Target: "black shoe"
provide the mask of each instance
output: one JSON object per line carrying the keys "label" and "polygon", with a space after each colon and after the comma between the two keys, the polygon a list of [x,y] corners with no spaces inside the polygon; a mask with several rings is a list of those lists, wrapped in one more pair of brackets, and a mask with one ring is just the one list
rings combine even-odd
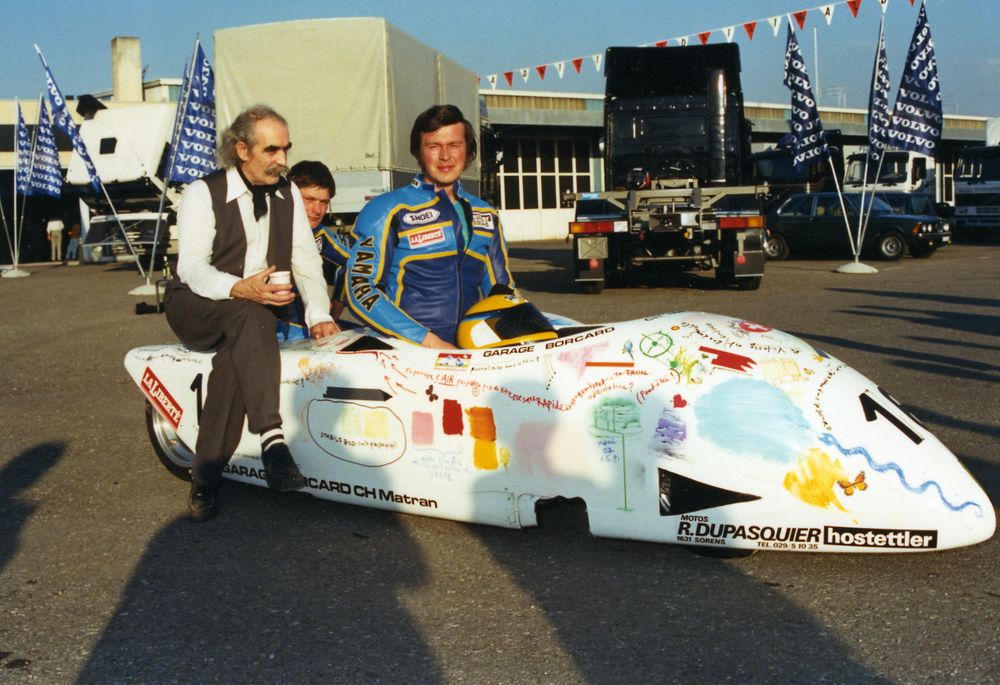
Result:
{"label": "black shoe", "polygon": [[189,498],[189,520],[197,522],[202,522],[207,521],[216,517],[220,511],[219,496],[219,492],[218,488],[210,488],[193,481],[192,480]]}
{"label": "black shoe", "polygon": [[306,485],[306,481],[294,461],[286,444],[279,443],[271,446],[263,452],[262,459],[265,471],[266,482],[270,488],[279,491],[294,491],[303,489]]}

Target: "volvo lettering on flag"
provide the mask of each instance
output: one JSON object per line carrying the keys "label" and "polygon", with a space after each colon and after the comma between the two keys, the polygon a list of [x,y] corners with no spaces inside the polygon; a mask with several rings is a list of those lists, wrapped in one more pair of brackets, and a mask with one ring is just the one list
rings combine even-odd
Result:
{"label": "volvo lettering on flag", "polygon": [[897,148],[918,152],[932,157],[936,155],[943,127],[943,115],[934,48],[925,7],[922,3],[918,16],[897,96],[888,133],[888,143]]}
{"label": "volvo lettering on flag", "polygon": [[189,183],[203,177],[216,169],[215,155],[217,138],[216,127],[214,83],[214,73],[199,42],[191,69],[187,77],[182,97],[183,111],[175,131],[171,165],[168,174],[168,182]]}
{"label": "volvo lettering on flag", "polygon": [[36,133],[34,151],[30,178],[26,195],[47,195],[53,197],[60,197],[63,181],[62,170],[55,138],[46,106],[42,103],[39,109],[39,117]]}
{"label": "volvo lettering on flag", "polygon": [[796,170],[802,170],[814,161],[828,155],[828,146],[803,58],[792,27],[789,22],[784,70],[785,76],[784,83],[791,91],[791,132],[794,138],[794,154],[793,163]]}
{"label": "volvo lettering on flag", "polygon": [[888,98],[890,85],[883,28],[880,23],[879,43],[872,78],[871,91],[869,105],[869,156],[872,162],[878,163],[888,142],[888,131],[890,123],[891,112]]}
{"label": "volvo lettering on flag", "polygon": [[31,142],[19,102],[16,107],[17,112],[16,135],[16,193],[27,196],[31,171]]}
{"label": "volvo lettering on flag", "polygon": [[101,182],[93,162],[89,155],[76,123],[72,119],[64,98],[54,79],[50,69],[36,44],[35,48],[39,55],[46,73],[47,91],[51,107],[54,126],[63,131],[71,140],[74,150],[80,157],[88,171],[92,187],[96,193],[101,193]]}

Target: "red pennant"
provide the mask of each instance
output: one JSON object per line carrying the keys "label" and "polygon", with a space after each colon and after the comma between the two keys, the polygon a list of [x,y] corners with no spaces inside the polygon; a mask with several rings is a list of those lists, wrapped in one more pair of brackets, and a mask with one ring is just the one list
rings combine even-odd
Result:
{"label": "red pennant", "polygon": [[800,29],[804,29],[804,25],[808,10],[803,10],[798,12],[794,12],[793,16]]}
{"label": "red pennant", "polygon": [[706,45],[711,35],[711,31],[706,32],[698,33],[698,37],[702,45]]}
{"label": "red pennant", "polygon": [[[857,18],[857,16],[862,0],[847,0],[846,4],[855,18]],[[911,5],[913,1],[911,0]]]}
{"label": "red pennant", "polygon": [[547,65],[541,65],[535,67],[536,72],[537,72],[540,79],[544,81]]}
{"label": "red pennant", "polygon": [[583,62],[583,58],[572,58],[572,64],[576,72],[579,73]]}
{"label": "red pennant", "polygon": [[914,4],[914,0],[909,0],[909,1],[912,7]]}
{"label": "red pennant", "polygon": [[659,48],[665,47],[669,44],[667,40],[662,40],[655,43],[655,47],[661,47]]}
{"label": "red pennant", "polygon": [[510,72],[504,72],[504,77],[507,83],[508,87],[512,87],[513,79],[513,72],[508,71]]}
{"label": "red pennant", "polygon": [[756,21],[743,23],[743,27],[748,36],[748,39],[752,41],[757,23]]}

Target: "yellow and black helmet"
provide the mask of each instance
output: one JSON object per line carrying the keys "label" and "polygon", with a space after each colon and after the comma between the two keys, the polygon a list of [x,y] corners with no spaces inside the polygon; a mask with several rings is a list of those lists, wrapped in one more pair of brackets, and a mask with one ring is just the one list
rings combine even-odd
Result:
{"label": "yellow and black helmet", "polygon": [[457,332],[457,343],[460,348],[471,349],[490,348],[553,339],[559,336],[547,318],[536,307],[516,293],[511,292],[506,294],[493,294],[479,301],[468,310],[459,324]]}

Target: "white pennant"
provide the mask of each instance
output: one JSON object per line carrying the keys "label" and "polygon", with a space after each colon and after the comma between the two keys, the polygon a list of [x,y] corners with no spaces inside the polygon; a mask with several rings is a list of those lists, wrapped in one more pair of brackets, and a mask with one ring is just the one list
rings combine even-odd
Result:
{"label": "white pennant", "polygon": [[492,74],[487,76],[487,80],[491,87],[494,91],[497,87],[497,74]]}
{"label": "white pennant", "polygon": [[553,64],[558,74],[558,76],[561,80],[563,77],[565,68],[565,64],[564,60],[559,62],[553,63]]}
{"label": "white pennant", "polygon": [[734,35],[734,30],[735,30],[734,26],[728,26],[730,27],[723,28],[722,31],[725,37],[726,41],[731,43]]}
{"label": "white pennant", "polygon": [[886,13],[889,2],[889,0],[878,0],[879,3],[882,11],[883,15]]}
{"label": "white pennant", "polygon": [[675,39],[680,46],[687,46],[689,42],[689,36],[685,36]]}
{"label": "white pennant", "polygon": [[603,55],[603,53],[598,53],[591,56],[591,58],[595,66],[595,68],[599,73],[601,70],[601,66]]}
{"label": "white pennant", "polygon": [[779,15],[780,16],[774,16],[766,20],[771,26],[775,36],[777,36],[784,17]]}
{"label": "white pennant", "polygon": [[821,11],[825,19],[828,26],[831,25],[832,20],[835,7],[835,5],[826,5],[821,7]]}
{"label": "white pennant", "polygon": [[524,82],[527,84],[530,73],[530,68],[525,67],[527,68],[524,68],[520,69],[520,74]]}

